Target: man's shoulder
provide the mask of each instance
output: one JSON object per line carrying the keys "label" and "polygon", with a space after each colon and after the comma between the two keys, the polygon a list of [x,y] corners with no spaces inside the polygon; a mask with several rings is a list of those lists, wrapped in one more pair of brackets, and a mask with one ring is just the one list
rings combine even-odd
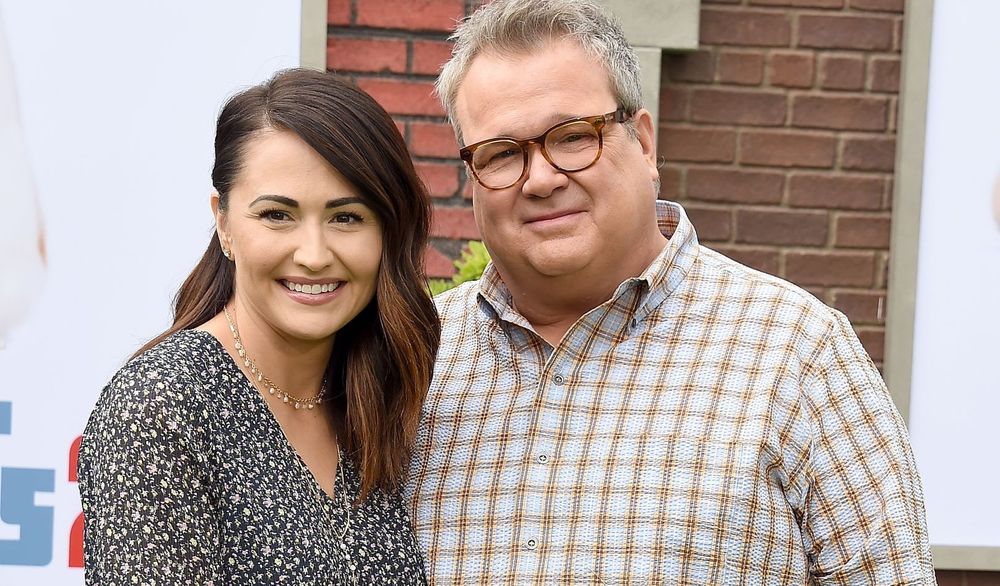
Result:
{"label": "man's shoulder", "polygon": [[434,297],[438,313],[443,323],[467,318],[472,310],[477,307],[480,288],[479,280],[462,283],[453,288],[439,294]]}
{"label": "man's shoulder", "polygon": [[436,368],[440,370],[446,366],[465,364],[476,356],[483,358],[487,354],[477,354],[477,349],[481,348],[490,332],[496,332],[492,325],[497,316],[492,307],[481,295],[479,280],[463,283],[434,297],[441,325],[441,340],[437,356]]}
{"label": "man's shoulder", "polygon": [[[799,327],[806,327],[814,331],[824,331],[834,326],[838,319],[839,313],[805,289],[786,280],[742,264],[712,249],[701,246],[698,261],[699,267],[695,286],[701,289],[700,294],[725,297],[727,301],[739,304],[747,310],[752,312],[767,311],[779,317],[797,316],[794,323]],[[786,319],[776,319],[780,323]]]}

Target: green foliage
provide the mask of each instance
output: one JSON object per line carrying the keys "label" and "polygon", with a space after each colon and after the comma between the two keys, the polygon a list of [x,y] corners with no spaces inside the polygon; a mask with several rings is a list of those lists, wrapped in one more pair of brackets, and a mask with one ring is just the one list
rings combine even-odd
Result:
{"label": "green foliage", "polygon": [[479,279],[490,260],[490,256],[484,244],[479,241],[469,241],[458,260],[453,263],[457,270],[456,274],[449,280],[439,279],[431,279],[428,284],[432,297],[465,282]]}

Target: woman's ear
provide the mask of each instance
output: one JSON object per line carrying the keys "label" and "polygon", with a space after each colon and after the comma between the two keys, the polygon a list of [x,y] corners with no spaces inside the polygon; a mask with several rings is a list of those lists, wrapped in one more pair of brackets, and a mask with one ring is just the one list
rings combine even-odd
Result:
{"label": "woman's ear", "polygon": [[220,204],[220,195],[217,191],[213,190],[210,196],[210,205],[215,218],[217,235],[224,255],[231,260],[232,258],[232,245],[231,238],[228,231],[228,219]]}

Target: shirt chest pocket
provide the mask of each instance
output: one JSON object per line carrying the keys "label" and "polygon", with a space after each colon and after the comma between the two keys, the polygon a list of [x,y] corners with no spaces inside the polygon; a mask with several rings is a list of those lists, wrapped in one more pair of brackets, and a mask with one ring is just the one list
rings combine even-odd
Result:
{"label": "shirt chest pocket", "polygon": [[736,506],[746,507],[747,449],[739,444],[692,438],[656,436],[621,444],[623,453],[611,454],[602,479],[591,477],[581,501],[590,501],[597,512],[589,523],[600,534],[589,559],[577,559],[575,574],[586,584],[643,585],[709,584],[714,586],[727,583],[726,562],[732,548],[742,541],[738,518],[733,512]]}

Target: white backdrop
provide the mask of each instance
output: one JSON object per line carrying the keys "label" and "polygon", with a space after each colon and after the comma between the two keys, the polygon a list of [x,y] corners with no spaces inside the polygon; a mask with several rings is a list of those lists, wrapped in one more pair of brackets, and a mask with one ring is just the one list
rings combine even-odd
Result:
{"label": "white backdrop", "polygon": [[930,537],[932,545],[1000,547],[1000,468],[997,453],[1000,443],[1000,226],[992,218],[992,194],[1000,172],[1000,80],[994,60],[1000,53],[1000,3],[995,0],[968,0],[957,2],[938,0],[934,5],[920,235],[909,425],[926,495]]}
{"label": "white backdrop", "polygon": [[[34,283],[35,299],[24,321],[5,335],[6,348],[0,351],[0,584],[82,585],[83,570],[71,567],[70,532],[80,510],[76,484],[69,480],[70,452],[103,385],[137,347],[170,324],[170,298],[207,245],[212,223],[208,202],[215,118],[225,98],[242,87],[265,80],[273,71],[300,63],[300,2],[261,0],[182,0],[166,3],[135,2],[130,0],[0,0],[0,10],[14,67],[23,128],[44,223],[49,260],[45,282]],[[25,218],[5,216],[0,223],[22,222]]]}

